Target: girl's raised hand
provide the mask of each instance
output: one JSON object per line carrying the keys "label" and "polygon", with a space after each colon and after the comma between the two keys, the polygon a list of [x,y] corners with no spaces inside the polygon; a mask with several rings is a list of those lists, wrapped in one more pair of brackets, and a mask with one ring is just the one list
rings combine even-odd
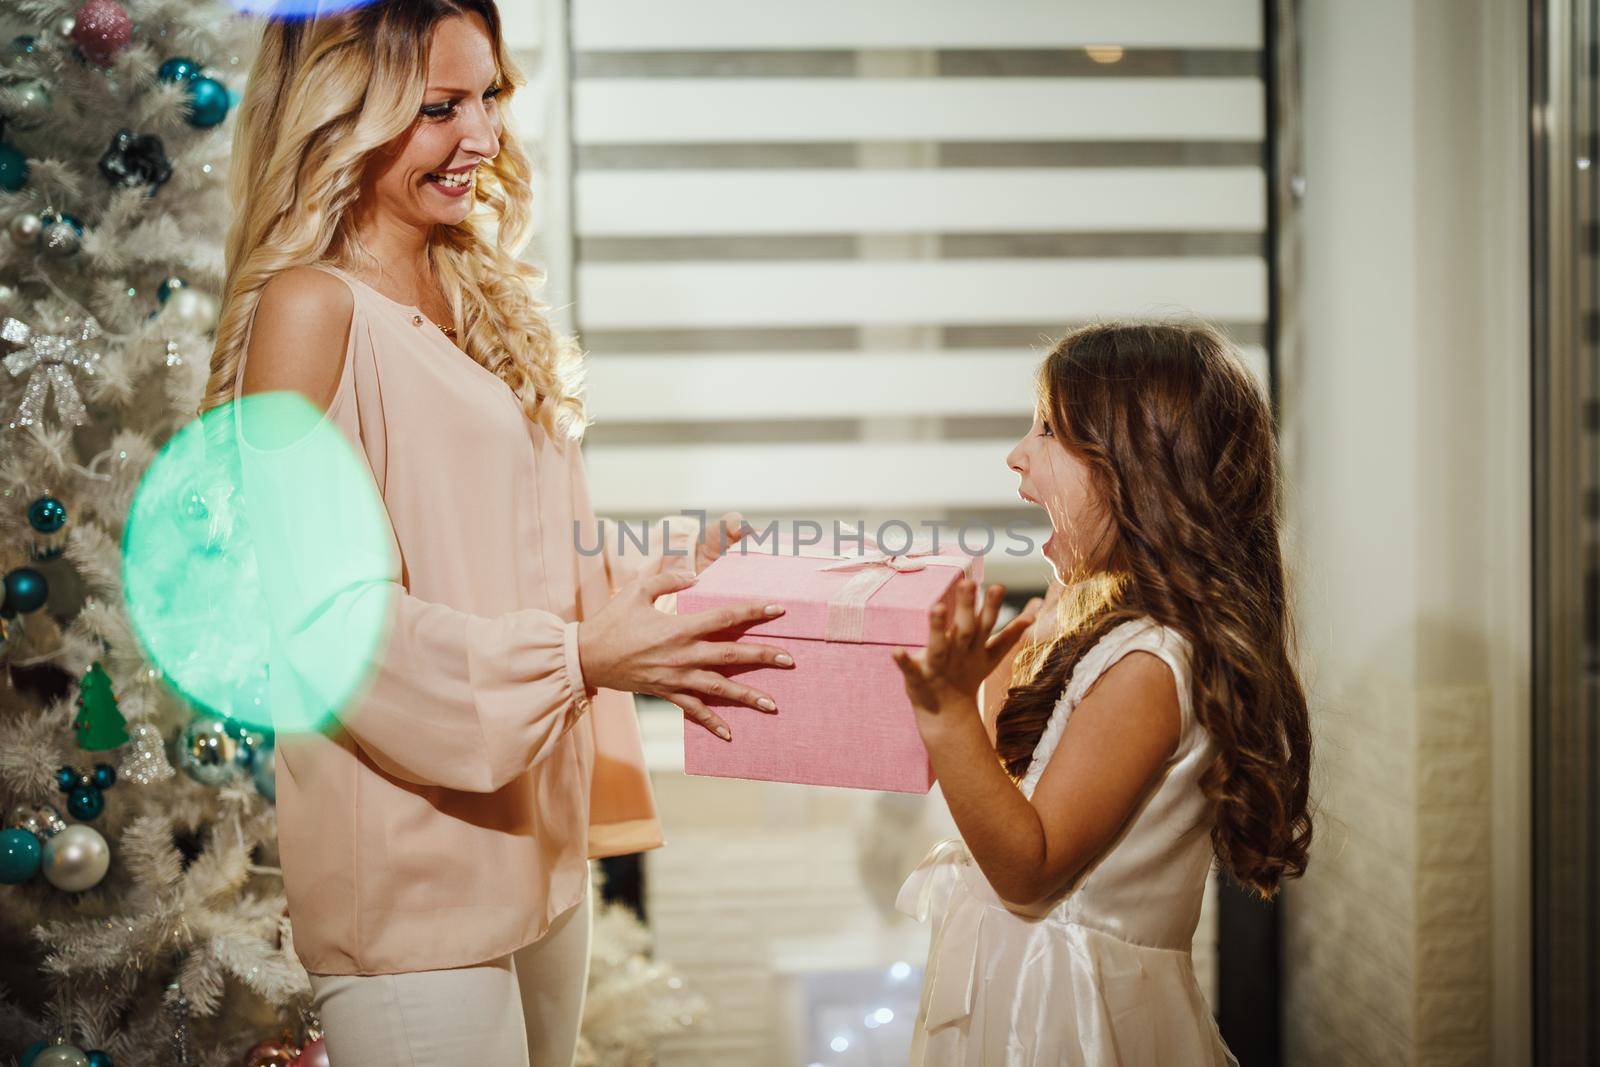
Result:
{"label": "girl's raised hand", "polygon": [[992,633],[1004,594],[1003,585],[989,585],[975,609],[976,584],[964,576],[957,580],[953,618],[941,601],[930,610],[928,644],[919,652],[896,648],[892,656],[905,677],[907,693],[920,716],[945,714],[966,709],[976,710],[978,688],[1036,620],[1043,601],[1034,597],[1004,628]]}

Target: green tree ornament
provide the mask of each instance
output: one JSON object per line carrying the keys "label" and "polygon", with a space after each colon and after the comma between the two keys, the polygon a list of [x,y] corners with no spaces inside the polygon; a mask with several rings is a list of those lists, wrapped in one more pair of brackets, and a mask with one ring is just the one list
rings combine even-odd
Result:
{"label": "green tree ornament", "polygon": [[79,712],[73,724],[81,748],[90,752],[118,748],[129,740],[125,720],[118,708],[109,677],[97,660],[82,679],[77,700]]}

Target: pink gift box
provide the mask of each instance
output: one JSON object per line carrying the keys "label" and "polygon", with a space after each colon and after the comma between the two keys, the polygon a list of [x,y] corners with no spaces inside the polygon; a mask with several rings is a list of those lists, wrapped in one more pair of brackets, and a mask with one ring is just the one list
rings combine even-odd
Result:
{"label": "pink gift box", "polygon": [[[771,695],[778,709],[775,714],[710,698],[705,701],[731,727],[732,741],[724,741],[697,724],[685,721],[685,771],[693,774],[926,794],[935,780],[900,670],[890,655],[895,647],[921,648],[927,641],[929,609],[942,599],[952,611],[959,566],[921,561],[916,554],[897,557],[898,562],[859,565],[878,554],[835,556],[792,555],[793,546],[767,543],[741,553],[739,544],[703,570],[695,584],[674,594],[678,615],[757,601],[782,603],[786,614],[736,631],[739,641],[778,645],[795,658],[794,668],[757,666],[722,669],[723,674]],[[965,553],[951,539],[941,538],[937,558],[963,560],[972,579],[982,581],[982,556]],[[928,544],[920,542],[909,551],[931,557]],[[854,591],[857,608],[842,604]],[[849,562],[852,569],[826,569]]]}

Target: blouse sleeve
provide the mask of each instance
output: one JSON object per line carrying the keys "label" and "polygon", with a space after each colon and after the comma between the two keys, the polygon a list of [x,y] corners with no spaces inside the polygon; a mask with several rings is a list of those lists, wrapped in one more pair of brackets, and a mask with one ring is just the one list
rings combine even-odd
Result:
{"label": "blouse sleeve", "polygon": [[402,585],[399,547],[366,456],[329,426],[331,416],[286,447],[263,450],[239,441],[241,485],[272,643],[273,666],[288,670],[294,685],[273,685],[273,700],[288,699],[290,719],[300,725],[333,718],[383,771],[413,783],[473,792],[495,792],[548,756],[591,704],[578,657],[578,624],[538,608],[485,617],[412,596]]}

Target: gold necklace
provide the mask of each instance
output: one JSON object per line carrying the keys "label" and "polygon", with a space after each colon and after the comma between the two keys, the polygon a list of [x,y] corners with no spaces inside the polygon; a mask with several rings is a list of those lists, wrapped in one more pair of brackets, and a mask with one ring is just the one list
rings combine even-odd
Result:
{"label": "gold necklace", "polygon": [[442,325],[427,317],[418,312],[412,319],[413,325],[420,326],[425,322],[432,324],[454,343],[456,339],[456,331],[454,327]]}

